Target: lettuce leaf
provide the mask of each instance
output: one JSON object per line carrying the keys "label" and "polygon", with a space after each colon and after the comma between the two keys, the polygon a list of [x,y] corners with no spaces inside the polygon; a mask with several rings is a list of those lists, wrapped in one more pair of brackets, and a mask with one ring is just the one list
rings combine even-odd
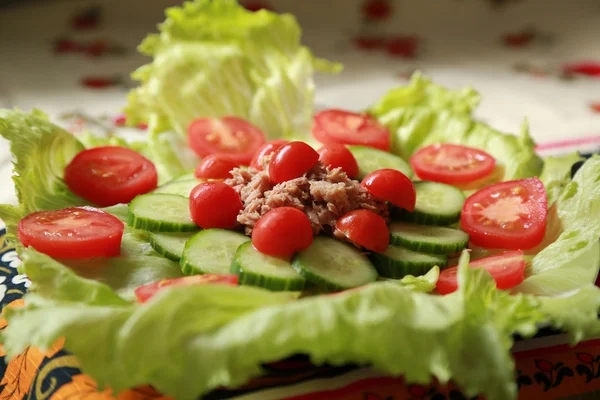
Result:
{"label": "lettuce leaf", "polygon": [[571,180],[571,167],[576,163],[583,160],[583,157],[578,153],[573,153],[563,156],[551,156],[544,159],[543,169],[539,177],[539,178],[544,184],[548,198],[548,207],[550,208],[558,198],[564,188]]}
{"label": "lettuce leaf", "polygon": [[473,119],[471,112],[478,103],[479,97],[472,89],[464,89],[460,91],[450,91],[433,84],[418,74],[413,76],[409,86],[391,90],[367,111],[390,129],[392,136],[392,151],[406,159],[410,157],[418,148],[437,143],[456,143],[479,148],[490,153],[504,170],[503,181],[539,175],[543,162],[535,152],[534,143],[529,134],[528,127],[524,122],[520,135],[516,136],[503,133]]}

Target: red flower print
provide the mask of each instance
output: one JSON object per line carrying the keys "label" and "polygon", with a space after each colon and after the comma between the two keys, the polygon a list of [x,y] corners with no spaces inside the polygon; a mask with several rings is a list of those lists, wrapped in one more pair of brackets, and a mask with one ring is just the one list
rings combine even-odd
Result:
{"label": "red flower print", "polygon": [[382,37],[374,37],[362,36],[358,36],[354,38],[354,43],[358,48],[368,50],[376,49],[381,48],[384,44],[386,40]]}
{"label": "red flower print", "polygon": [[274,11],[272,7],[267,3],[262,1],[250,1],[242,4],[247,10],[254,12],[264,9],[271,11]]}
{"label": "red flower print", "polygon": [[[590,107],[593,112],[600,113],[600,102],[592,102],[590,105]],[[600,277],[599,277],[597,282],[600,282]]]}
{"label": "red flower print", "polygon": [[123,114],[121,114],[116,117],[115,117],[113,121],[114,125],[120,127],[125,126],[126,122],[126,116]]}
{"label": "red flower print", "polygon": [[518,47],[522,47],[531,43],[535,37],[534,31],[529,30],[525,30],[521,32],[506,34],[502,36],[503,43],[507,46],[516,48]]}
{"label": "red flower print", "polygon": [[594,357],[592,354],[581,352],[577,352],[576,355],[579,361],[589,364],[593,363],[595,358]]}
{"label": "red flower print", "polygon": [[81,83],[84,86],[89,88],[98,89],[106,88],[120,84],[121,82],[120,78],[116,77],[89,76],[82,78]]}
{"label": "red flower print", "polygon": [[416,56],[418,45],[418,38],[415,36],[398,36],[400,37],[389,38],[386,44],[386,48],[389,55],[411,58]]}
{"label": "red flower print", "polygon": [[565,65],[563,69],[564,74],[569,75],[583,75],[591,77],[600,77],[600,62],[588,61],[587,62],[583,62]]}
{"label": "red flower print", "polygon": [[70,53],[77,52],[81,50],[81,48],[78,42],[74,40],[67,38],[58,38],[54,43],[54,53]]}
{"label": "red flower print", "polygon": [[427,388],[425,386],[419,385],[409,385],[408,388],[409,393],[413,396],[417,397],[421,397],[425,396],[428,392]]}
{"label": "red flower print", "polygon": [[79,30],[85,30],[92,29],[96,28],[99,24],[101,20],[102,9],[99,7],[90,7],[80,12],[74,16],[71,21],[71,25],[74,29]]}
{"label": "red flower print", "polygon": [[361,10],[365,18],[370,21],[380,21],[385,19],[389,17],[392,12],[392,8],[389,0],[365,0],[362,6]]}
{"label": "red flower print", "polygon": [[537,359],[539,360],[535,360],[536,367],[540,370],[544,372],[548,372],[552,371],[553,367],[553,365],[550,361]]}

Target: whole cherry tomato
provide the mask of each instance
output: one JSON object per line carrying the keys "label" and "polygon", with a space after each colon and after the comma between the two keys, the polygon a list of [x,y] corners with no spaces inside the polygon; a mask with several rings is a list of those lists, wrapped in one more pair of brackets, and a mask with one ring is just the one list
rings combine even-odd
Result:
{"label": "whole cherry tomato", "polygon": [[256,169],[261,170],[263,169],[260,163],[260,159],[274,152],[282,146],[288,143],[288,141],[283,139],[277,139],[268,142],[258,149],[252,158],[250,166]]}
{"label": "whole cherry tomato", "polygon": [[289,207],[279,207],[268,212],[261,217],[256,224],[252,232],[252,243],[255,248],[262,253],[274,256],[289,256],[307,248],[312,244],[313,238],[312,228],[310,221],[305,213],[295,208]]}
{"label": "whole cherry tomato", "polygon": [[361,185],[367,189],[374,197],[384,201],[388,201],[394,205],[405,209],[411,212],[414,211],[416,200],[416,194],[414,185],[409,178],[398,170],[390,169],[380,169],[369,174],[362,180]]}
{"label": "whole cherry tomato", "polygon": [[318,151],[320,157],[320,161],[326,166],[332,168],[341,168],[347,174],[349,178],[354,179],[358,176],[359,169],[358,164],[354,156],[346,146],[339,144],[334,143],[330,144],[327,144],[321,147]]}
{"label": "whole cherry tomato", "polygon": [[350,212],[339,218],[336,224],[336,229],[344,234],[350,241],[367,249],[376,252],[382,252],[386,250],[389,244],[390,236],[390,232],[384,219],[380,216],[372,211],[364,209],[358,209]]}
{"label": "whole cherry tomato", "polygon": [[307,143],[297,141],[291,142],[282,146],[276,151],[269,164],[268,169],[270,180],[275,183],[282,183],[300,177],[311,169],[317,162],[319,158],[319,154],[311,147]]}
{"label": "whole cherry tomato", "polygon": [[207,156],[200,161],[195,171],[196,178],[201,179],[227,179],[232,177],[230,171],[235,168],[239,167],[239,163],[228,155],[218,153]]}
{"label": "whole cherry tomato", "polygon": [[236,191],[225,183],[215,181],[198,184],[192,191],[190,195],[190,211],[192,220],[199,226],[204,229],[215,228],[221,228],[226,229],[233,228],[237,223],[237,216],[243,207],[240,197]]}

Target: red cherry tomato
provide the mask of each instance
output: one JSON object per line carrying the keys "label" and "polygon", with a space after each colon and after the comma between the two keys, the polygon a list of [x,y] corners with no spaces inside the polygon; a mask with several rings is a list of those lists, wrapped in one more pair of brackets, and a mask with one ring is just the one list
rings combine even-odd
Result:
{"label": "red cherry tomato", "polygon": [[320,160],[323,164],[332,168],[336,168],[340,167],[351,179],[355,179],[358,175],[359,168],[356,160],[352,153],[343,145],[334,143],[322,146],[318,151]]}
{"label": "red cherry tomato", "polygon": [[283,139],[277,139],[268,142],[258,149],[254,155],[250,164],[250,166],[256,169],[261,170],[263,169],[259,161],[262,158],[274,152],[282,146],[288,143],[288,141]]}
{"label": "red cherry tomato", "polygon": [[258,221],[254,227],[252,233],[252,243],[255,248],[262,253],[273,256],[282,257],[289,256],[307,248],[312,244],[313,238],[312,226],[306,214],[296,208],[288,207],[280,207],[272,210],[263,215]]}
{"label": "red cherry tomato", "polygon": [[529,178],[525,179],[503,182],[488,186],[476,192],[465,201],[461,216],[461,228],[470,235],[470,239],[473,244],[482,247],[514,250],[533,248],[541,242],[545,234],[547,215],[547,195],[543,184],[538,178]]}
{"label": "red cherry tomato", "polygon": [[25,217],[19,222],[17,235],[20,241],[25,247],[32,246],[35,250],[56,258],[72,258],[107,257],[119,256],[121,241],[124,229],[124,224],[114,216],[103,211],[89,207],[76,207],[59,210],[35,212]]}
{"label": "red cherry tomato", "polygon": [[128,203],[138,195],[146,193],[156,188],[158,181],[157,172],[154,164],[135,151],[123,147],[111,146],[106,146],[85,150],[77,154],[65,169],[64,180],[71,191],[77,195],[99,206],[105,207],[121,203]]}
{"label": "red cherry tomato", "polygon": [[410,160],[411,166],[417,176],[421,179],[449,184],[458,184],[471,182],[485,177],[491,174],[495,167],[495,159],[487,153],[481,150],[461,145],[447,144],[435,144],[421,149],[414,153]]}
{"label": "red cherry tomato", "polygon": [[222,182],[215,181],[198,184],[191,192],[190,197],[190,211],[192,220],[199,226],[204,229],[215,228],[229,229],[234,227],[237,223],[237,216],[243,207],[242,202],[238,194],[233,188]]}
{"label": "red cherry tomato", "polygon": [[389,130],[377,122],[376,119],[366,114],[360,114],[342,110],[331,109],[323,111],[315,115],[312,132],[316,139],[325,144],[336,143],[350,145],[361,145],[368,146],[388,151],[390,147],[390,134]]}
{"label": "red cherry tomato", "polygon": [[380,169],[369,174],[362,180],[361,185],[367,189],[374,197],[384,201],[388,201],[394,205],[413,212],[416,201],[416,194],[413,182],[405,175],[398,170],[390,169]]}
{"label": "red cherry tomato", "polygon": [[229,156],[224,154],[213,154],[202,159],[199,163],[195,171],[196,178],[201,179],[227,179],[232,177],[230,171],[240,166],[237,162]]}
{"label": "red cherry tomato", "polygon": [[311,169],[317,162],[319,158],[319,154],[314,149],[304,142],[291,142],[280,147],[275,153],[268,166],[268,172],[271,181],[275,183],[282,183],[300,177]]}
{"label": "red cherry tomato", "polygon": [[224,153],[229,155],[241,165],[249,165],[253,155],[266,141],[264,133],[260,129],[249,122],[239,118],[230,116],[226,116],[218,119],[212,118],[201,118],[193,121],[188,128],[188,141],[191,148],[201,157],[205,157],[211,154],[218,153]]}
{"label": "red cherry tomato", "polygon": [[[468,265],[472,268],[483,268],[487,270],[496,282],[497,288],[503,290],[512,288],[518,285],[524,280],[525,274],[525,267],[524,252],[520,251],[511,251],[498,255],[490,256],[473,261]],[[458,267],[454,266],[443,270],[440,275],[436,286],[438,293],[443,295],[453,292],[458,289],[457,273]]]}
{"label": "red cherry tomato", "polygon": [[380,216],[372,211],[364,209],[351,211],[340,218],[336,223],[336,230],[340,231],[351,241],[369,250],[376,252],[382,252],[386,250],[389,244],[390,236],[389,230],[384,219]]}
{"label": "red cherry tomato", "polygon": [[171,286],[175,287],[199,285],[204,284],[221,284],[233,286],[238,286],[238,275],[222,274],[206,274],[204,275],[198,275],[169,279],[165,279],[149,284],[140,287],[135,290],[136,297],[139,303],[144,303],[147,301],[159,291],[163,288]]}

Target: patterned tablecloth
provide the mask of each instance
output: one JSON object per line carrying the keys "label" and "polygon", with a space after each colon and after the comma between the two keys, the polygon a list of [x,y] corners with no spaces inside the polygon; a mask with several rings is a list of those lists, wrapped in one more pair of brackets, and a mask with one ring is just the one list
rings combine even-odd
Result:
{"label": "patterned tablecloth", "polygon": [[[475,115],[498,129],[515,133],[526,116],[542,155],[578,149],[588,152],[600,150],[600,3],[596,0],[563,1],[559,0],[523,0],[500,6],[485,0],[429,0],[420,2],[405,0],[345,0],[317,1],[245,1],[248,7],[267,7],[295,14],[303,27],[305,41],[319,55],[344,63],[347,69],[338,76],[317,77],[317,105],[354,109],[364,108],[391,87],[405,84],[409,75],[418,68],[437,82],[455,88],[470,85],[482,92],[483,100]],[[164,7],[177,3],[172,0],[98,0],[94,2],[55,1],[21,2],[0,10],[0,107],[39,108],[75,133],[87,128],[106,134],[118,133],[131,137],[144,137],[144,129],[120,129],[119,109],[124,105],[126,92],[132,85],[127,73],[146,61],[134,48],[162,17]],[[76,359],[57,347],[44,354],[32,348],[6,365],[0,360],[0,399],[113,399],[109,391],[98,393],[94,381],[80,373]],[[297,398],[399,399],[404,398],[462,398],[450,388],[407,386],[397,379],[383,378],[371,370],[305,369],[304,361],[280,364],[275,384],[335,375],[339,378],[310,381],[313,388],[339,391],[305,395]],[[594,342],[576,353],[560,348],[544,359],[530,353],[519,377],[520,385],[531,392],[526,398],[553,398],[571,393],[561,382],[584,391],[598,390],[600,344]],[[17,304],[31,282],[17,271],[18,255],[0,239],[0,305]],[[6,142],[0,141],[0,203],[14,203],[9,150]],[[308,390],[296,387],[249,395],[262,399],[289,397]],[[147,399],[160,397],[148,388],[122,394],[118,399]],[[341,389],[358,379],[363,379],[360,389]],[[225,394],[217,391],[212,398],[226,398]],[[560,363],[557,374],[548,373]]]}

